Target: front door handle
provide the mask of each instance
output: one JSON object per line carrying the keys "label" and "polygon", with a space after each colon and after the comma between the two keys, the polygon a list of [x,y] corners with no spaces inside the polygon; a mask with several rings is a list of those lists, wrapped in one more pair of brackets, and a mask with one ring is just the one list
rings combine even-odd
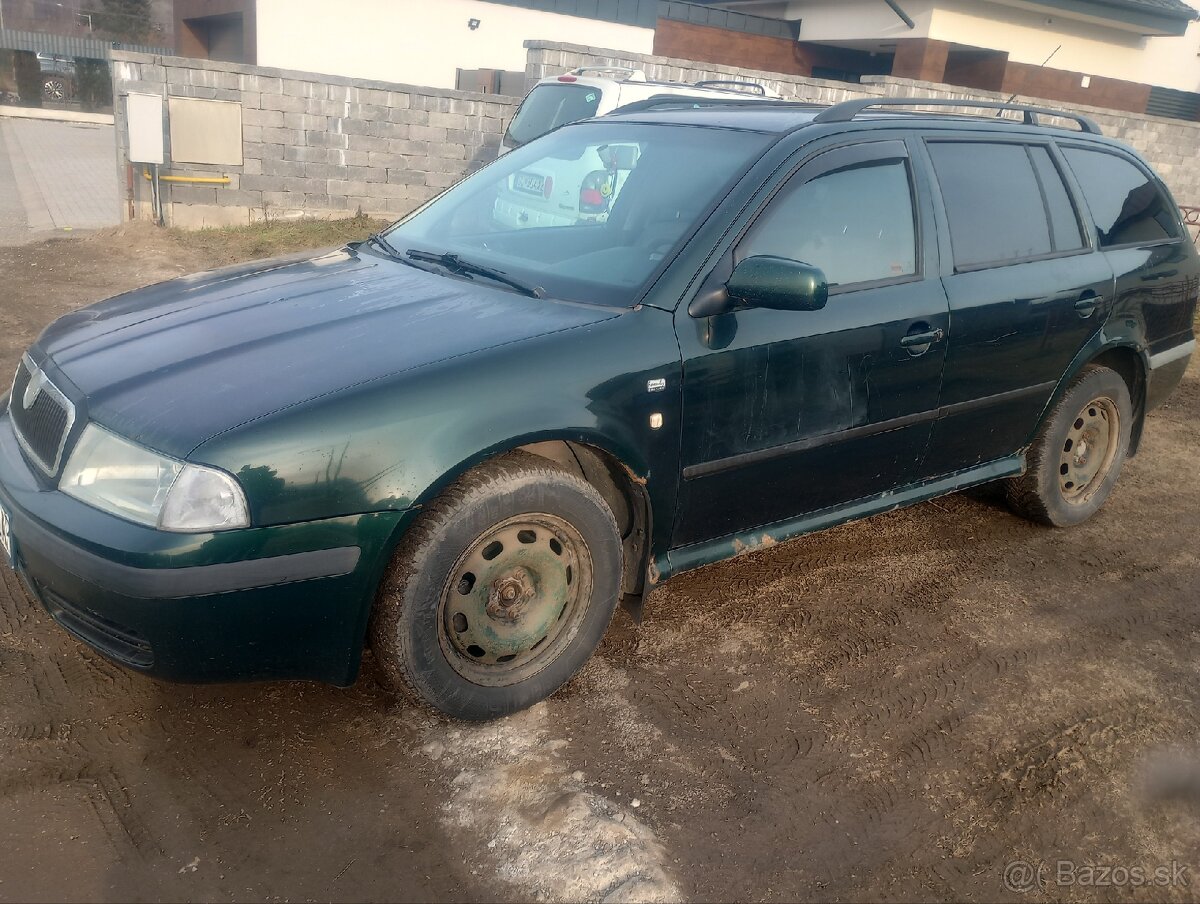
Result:
{"label": "front door handle", "polygon": [[944,329],[938,328],[937,329],[908,334],[901,338],[900,343],[901,347],[909,350],[915,354],[923,353],[933,344],[942,340],[945,336]]}

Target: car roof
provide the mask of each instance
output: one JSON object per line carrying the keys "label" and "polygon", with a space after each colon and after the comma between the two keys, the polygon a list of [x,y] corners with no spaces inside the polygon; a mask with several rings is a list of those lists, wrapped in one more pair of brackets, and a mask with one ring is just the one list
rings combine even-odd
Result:
{"label": "car roof", "polygon": [[628,122],[707,126],[717,128],[734,128],[772,133],[785,133],[808,124],[826,107],[816,105],[806,106],[795,104],[781,105],[761,100],[745,103],[690,105],[687,97],[674,98],[675,106],[664,106],[658,109],[645,107],[643,102],[631,104],[613,111],[601,118]]}
{"label": "car roof", "polygon": [[[758,99],[752,102],[732,101],[695,102],[688,99],[662,96],[620,107],[603,118],[611,120],[742,129],[783,135],[818,123],[836,124],[899,123],[920,128],[943,128],[963,127],[1030,134],[1067,134],[1093,138],[1102,138],[1099,128],[1089,119],[1073,112],[997,102],[916,98],[865,99],[832,105]],[[944,113],[903,108],[919,106],[943,106],[956,111]],[[1042,122],[1039,117],[1073,121],[1075,125],[1060,126]],[[977,106],[992,112],[973,114],[958,111]],[[1023,120],[1000,115],[1006,112],[1022,112]]]}

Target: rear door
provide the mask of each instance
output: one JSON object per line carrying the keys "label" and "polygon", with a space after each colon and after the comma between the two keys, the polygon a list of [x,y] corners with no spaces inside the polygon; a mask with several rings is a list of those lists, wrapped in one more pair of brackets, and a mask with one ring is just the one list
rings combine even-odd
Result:
{"label": "rear door", "polygon": [[948,243],[943,279],[950,310],[951,334],[943,383],[941,409],[922,468],[926,477],[947,474],[1016,453],[1029,437],[1058,382],[1084,344],[1100,329],[1111,306],[1113,271],[1088,234],[1064,180],[1063,160],[1048,140],[938,136],[927,138],[925,146],[941,199],[940,221]]}

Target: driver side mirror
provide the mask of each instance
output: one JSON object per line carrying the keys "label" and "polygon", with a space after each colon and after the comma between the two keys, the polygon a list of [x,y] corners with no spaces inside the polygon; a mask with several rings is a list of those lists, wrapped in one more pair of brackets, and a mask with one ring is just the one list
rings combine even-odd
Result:
{"label": "driver side mirror", "polygon": [[815,311],[825,307],[828,297],[828,282],[823,272],[818,268],[805,263],[780,257],[763,255],[746,258],[735,267],[726,285],[697,298],[688,309],[692,317],[705,317],[740,310],[755,308],[794,311]]}

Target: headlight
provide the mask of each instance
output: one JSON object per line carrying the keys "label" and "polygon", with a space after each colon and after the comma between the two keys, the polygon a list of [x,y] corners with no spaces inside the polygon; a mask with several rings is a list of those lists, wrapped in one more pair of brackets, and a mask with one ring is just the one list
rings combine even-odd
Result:
{"label": "headlight", "polygon": [[135,522],[170,531],[185,532],[204,532],[249,527],[248,507],[241,487],[232,476],[222,471],[169,458],[130,442],[94,424],[87,424],[66,465],[59,487],[65,493],[87,504]]}

